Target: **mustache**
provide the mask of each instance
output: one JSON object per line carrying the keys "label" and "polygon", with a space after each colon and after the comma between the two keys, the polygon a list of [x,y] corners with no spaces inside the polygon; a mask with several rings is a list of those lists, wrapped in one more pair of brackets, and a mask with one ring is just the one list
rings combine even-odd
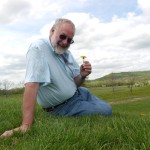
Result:
{"label": "mustache", "polygon": [[64,49],[68,49],[69,47],[69,45],[64,44],[60,44],[59,40],[57,43],[58,46],[64,48]]}

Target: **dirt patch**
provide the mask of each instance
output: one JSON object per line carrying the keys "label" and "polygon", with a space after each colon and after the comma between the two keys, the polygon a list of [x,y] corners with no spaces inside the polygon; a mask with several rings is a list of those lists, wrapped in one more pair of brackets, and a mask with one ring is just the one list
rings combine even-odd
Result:
{"label": "dirt patch", "polygon": [[117,101],[113,101],[108,103],[111,104],[122,104],[129,103],[137,101],[141,101],[146,99],[149,98],[150,100],[150,96],[148,96],[146,97],[134,98],[125,100]]}

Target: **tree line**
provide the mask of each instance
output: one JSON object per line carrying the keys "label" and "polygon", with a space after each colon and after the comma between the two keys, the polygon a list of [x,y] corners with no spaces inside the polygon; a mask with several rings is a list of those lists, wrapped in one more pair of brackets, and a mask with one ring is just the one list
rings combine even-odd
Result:
{"label": "tree line", "polygon": [[11,94],[19,94],[23,93],[24,89],[24,83],[21,81],[17,83],[15,83],[9,80],[4,80],[0,81],[0,95],[4,95],[7,96]]}
{"label": "tree line", "polygon": [[123,78],[125,77],[119,77],[114,73],[109,74],[109,77],[105,79],[101,79],[100,77],[100,79],[92,80],[86,80],[83,85],[84,86],[88,88],[89,87],[112,87],[113,94],[115,92],[115,88],[118,86],[125,86],[129,88],[131,95],[133,92],[133,88],[136,87],[146,86],[150,86],[150,79],[144,78],[145,77],[141,78],[137,77],[135,73],[129,72],[127,77]]}
{"label": "tree line", "polygon": [[[132,94],[133,92],[133,87],[148,86],[150,85],[150,79],[140,78],[137,77],[134,73],[130,72],[126,78],[122,78],[117,76],[116,73],[112,73],[108,75],[110,76],[104,79],[98,78],[100,79],[93,80],[89,80],[89,78],[86,78],[86,79],[82,86],[89,88],[92,87],[112,87],[112,92],[115,93],[115,88],[118,86],[127,86]],[[7,80],[2,80],[4,81],[0,81],[0,95],[3,95],[8,96],[10,94],[22,94],[24,90],[24,82],[21,81],[17,83],[15,83],[11,81]]]}

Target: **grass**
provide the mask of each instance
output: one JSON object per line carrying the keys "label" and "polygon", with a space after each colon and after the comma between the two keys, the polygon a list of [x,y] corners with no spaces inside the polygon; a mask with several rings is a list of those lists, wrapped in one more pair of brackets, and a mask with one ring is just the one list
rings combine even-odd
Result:
{"label": "grass", "polygon": [[91,93],[109,102],[112,101],[119,101],[135,98],[139,97],[137,98],[149,97],[150,95],[150,86],[136,87],[133,88],[133,93],[130,93],[130,91],[128,87],[126,86],[119,86],[121,87],[117,86],[119,87],[115,87],[115,91],[113,94],[112,90],[112,87],[108,87],[104,88],[102,87],[92,88],[88,89],[92,92]]}
{"label": "grass", "polygon": [[[43,112],[41,108],[37,104],[36,107],[35,118],[34,123],[32,129],[27,134],[23,134],[17,133],[13,136],[9,138],[4,139],[0,139],[0,150],[148,150],[150,147],[150,108],[150,98],[144,98],[143,101],[138,101],[130,103],[122,104],[112,105],[113,109],[113,117],[102,117],[97,115],[78,117],[77,118],[71,117],[61,117],[49,116]],[[12,95],[9,97],[0,97],[0,133],[3,133],[6,129],[10,129],[18,126],[21,122],[21,103],[22,95]],[[97,88],[93,88],[89,90],[98,96],[100,95],[108,101],[112,101],[111,89],[105,88],[101,89]],[[143,88],[139,88],[132,97],[144,97],[149,96],[145,87]],[[125,94],[116,93],[115,97],[119,102],[119,99],[126,99],[131,98],[131,94]],[[122,86],[119,90],[123,93],[122,89],[126,89]],[[140,96],[138,90],[142,91]]]}

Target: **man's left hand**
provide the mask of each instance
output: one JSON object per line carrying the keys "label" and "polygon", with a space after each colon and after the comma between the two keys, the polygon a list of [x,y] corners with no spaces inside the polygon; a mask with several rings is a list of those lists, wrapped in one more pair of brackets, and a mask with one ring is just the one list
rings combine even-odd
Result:
{"label": "man's left hand", "polygon": [[85,62],[81,65],[80,70],[80,74],[83,76],[81,77],[86,77],[87,76],[92,72],[92,68],[90,62],[88,61],[83,61]]}

